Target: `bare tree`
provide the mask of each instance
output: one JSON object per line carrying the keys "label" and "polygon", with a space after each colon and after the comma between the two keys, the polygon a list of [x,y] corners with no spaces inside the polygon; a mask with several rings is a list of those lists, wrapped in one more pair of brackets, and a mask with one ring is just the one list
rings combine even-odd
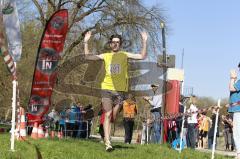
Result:
{"label": "bare tree", "polygon": [[[106,40],[111,34],[117,33],[123,36],[124,40],[131,43],[130,47],[125,46],[126,51],[134,51],[139,50],[141,40],[139,32],[145,29],[149,34],[148,56],[149,55],[156,58],[156,54],[155,50],[160,51],[161,42],[161,36],[160,21],[166,21],[163,15],[164,11],[163,9],[155,7],[148,8],[144,6],[140,0],[30,0],[20,0],[22,1],[17,1],[22,32],[23,44],[23,54],[18,66],[19,87],[21,91],[20,97],[23,106],[27,106],[32,81],[32,77],[34,70],[34,65],[36,57],[36,52],[39,45],[41,34],[47,21],[54,12],[60,9],[68,9],[69,13],[69,25],[67,39],[65,45],[64,55],[59,64],[61,65],[65,62],[69,64],[69,69],[75,69],[72,71],[67,70],[63,75],[66,76],[68,82],[74,86],[68,89],[78,92],[80,91],[77,86],[81,85],[81,83],[77,83],[84,73],[86,69],[85,64],[75,68],[71,60],[73,56],[81,54],[83,49],[82,41],[85,33],[90,29],[95,35],[91,40],[90,45],[93,51],[99,53],[103,51]],[[4,112],[7,112],[7,108],[11,102],[11,82],[5,78],[10,75],[6,70],[5,66],[0,59],[0,66],[1,70],[4,70],[0,79],[0,89],[5,91],[6,93],[0,95],[0,100],[2,104],[0,107],[5,109]],[[54,93],[53,101],[62,98],[67,99],[68,93]],[[95,87],[94,83],[89,83],[90,88]],[[74,78],[73,82],[67,78],[71,76]],[[62,88],[65,90],[69,88]],[[59,85],[63,85],[61,82]],[[61,89],[56,90],[61,91]]]}
{"label": "bare tree", "polygon": [[97,39],[103,39],[107,37],[113,33],[118,33],[122,34],[125,38],[131,41],[134,49],[138,48],[139,41],[135,40],[140,38],[139,33],[142,29],[147,30],[150,36],[151,46],[149,49],[154,50],[159,50],[160,46],[159,34],[160,32],[160,26],[159,28],[160,21],[165,20],[161,9],[156,7],[148,8],[144,7],[140,0],[46,0],[44,1],[32,0],[37,10],[38,14],[38,18],[41,22],[43,27],[46,23],[46,22],[54,12],[60,9],[65,8],[69,10],[69,28],[68,36],[65,49],[65,55],[71,56],[73,50],[81,44],[84,35],[87,31],[91,30]]}

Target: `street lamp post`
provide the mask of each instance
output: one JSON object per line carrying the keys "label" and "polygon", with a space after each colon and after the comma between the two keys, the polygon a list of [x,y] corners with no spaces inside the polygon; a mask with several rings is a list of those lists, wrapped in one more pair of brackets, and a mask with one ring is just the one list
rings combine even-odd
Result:
{"label": "street lamp post", "polygon": [[[165,26],[164,22],[161,22],[160,24],[162,31],[162,46],[163,58],[163,62],[162,60],[163,64],[162,66],[163,70],[163,81],[162,98],[162,106],[161,113],[163,117],[165,115],[166,101],[166,93],[167,87],[166,83],[167,77],[167,60],[166,49],[165,32]],[[162,121],[161,124],[161,144],[163,143],[164,129],[164,121]]]}

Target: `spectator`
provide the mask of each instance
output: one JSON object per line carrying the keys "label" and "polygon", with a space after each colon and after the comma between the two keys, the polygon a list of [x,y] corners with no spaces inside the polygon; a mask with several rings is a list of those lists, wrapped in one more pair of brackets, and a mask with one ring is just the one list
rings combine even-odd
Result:
{"label": "spectator", "polygon": [[[235,70],[231,70],[230,75],[230,82],[229,86],[230,94],[229,106],[228,111],[229,113],[233,113],[233,135],[236,151],[236,158],[239,159],[240,159],[240,80],[237,79],[237,73]],[[240,62],[238,65],[238,69],[240,69]]]}
{"label": "spectator", "polygon": [[137,108],[136,101],[133,95],[131,94],[129,94],[127,99],[125,101],[124,99],[123,106],[123,121],[125,132],[125,138],[124,142],[130,144],[132,139],[134,123],[134,119],[136,114],[137,114]]}
{"label": "spectator", "polygon": [[[214,132],[216,123],[216,118],[217,110],[213,109],[212,112],[211,121],[212,125],[211,123],[211,128],[209,129],[208,136],[208,148],[211,149],[212,149],[214,136]],[[218,118],[218,122],[216,136],[215,146],[217,146],[217,137],[219,137],[219,124],[220,118]]]}
{"label": "spectator", "polygon": [[153,92],[153,96],[151,98],[149,97],[144,97],[144,98],[151,106],[152,107],[150,111],[151,111],[151,113],[153,121],[154,137],[153,143],[160,143],[161,135],[161,112],[162,100],[162,96],[161,94],[157,94],[157,92],[159,85],[155,84],[152,84],[151,87]]}
{"label": "spectator", "polygon": [[77,117],[76,112],[76,104],[73,104],[71,107],[69,114],[69,124],[68,133],[69,131],[68,135],[74,138],[76,138],[77,134],[77,132],[76,125],[77,125],[76,121]]}
{"label": "spectator", "polygon": [[229,150],[233,151],[234,149],[233,135],[232,128],[232,118],[230,114],[228,113],[226,116],[222,115],[222,123],[224,128],[223,131],[225,143],[225,150]]}
{"label": "spectator", "polygon": [[60,131],[63,132],[64,136],[66,136],[66,109],[65,109],[61,111],[60,114],[59,124],[60,126]]}
{"label": "spectator", "polygon": [[66,135],[65,133],[66,136],[70,136],[70,130],[69,132],[71,125],[69,121],[70,116],[71,108],[67,108],[66,111],[66,116],[65,120],[66,126],[66,133],[65,131]]}
{"label": "spectator", "polygon": [[209,117],[206,116],[206,112],[203,112],[201,115],[201,122],[199,128],[200,133],[199,134],[200,139],[199,142],[199,147],[202,148],[207,148],[207,137],[210,125],[209,123],[210,121]]}
{"label": "spectator", "polygon": [[[180,135],[182,131],[183,131],[183,143],[186,144],[187,142],[186,138],[187,132],[188,123],[187,122],[187,116],[185,116],[184,120],[182,116],[179,117],[177,117],[176,121],[177,127],[177,131],[178,133],[176,134]],[[182,94],[180,97],[179,107],[179,111],[180,113],[184,113],[185,105],[188,98],[185,98]],[[183,123],[183,130],[182,129],[181,131],[182,127],[182,121]]]}
{"label": "spectator", "polygon": [[187,135],[187,147],[192,148],[194,149],[196,145],[197,135],[196,130],[197,132],[196,127],[198,122],[197,119],[198,112],[197,114],[198,109],[195,104],[196,104],[196,96],[193,95],[191,98],[191,103],[190,107],[187,112],[189,113],[189,116],[187,120],[188,122],[188,126],[187,130],[188,128]]}
{"label": "spectator", "polygon": [[77,137],[81,138],[83,133],[83,121],[84,123],[83,118],[83,113],[82,115],[83,111],[83,105],[79,102],[78,101],[76,108],[76,123]]}
{"label": "spectator", "polygon": [[81,138],[89,138],[91,132],[92,120],[93,116],[94,118],[94,113],[92,107],[92,105],[90,104],[84,108],[83,107],[81,108],[82,120],[83,121],[82,124],[82,129]]}
{"label": "spectator", "polygon": [[87,135],[87,137],[88,139],[91,133],[92,121],[92,120],[94,117],[94,112],[93,108],[91,104],[90,104],[83,109],[84,116],[84,120],[88,121],[87,122],[87,132],[88,130]]}
{"label": "spectator", "polygon": [[[181,133],[182,123],[182,116],[180,116],[176,118],[177,132],[177,134],[180,134]],[[184,96],[182,95],[180,96],[179,109],[179,113],[184,113],[184,107],[183,102]]]}
{"label": "spectator", "polygon": [[168,124],[167,135],[168,133],[167,140],[170,144],[171,143],[176,139],[178,138],[177,130],[177,126],[176,119],[171,119],[173,120],[168,120],[167,122]]}
{"label": "spectator", "polygon": [[52,111],[48,114],[48,116],[50,119],[50,129],[55,130],[53,131],[58,131],[59,127],[59,120],[60,118],[58,113],[53,107]]}

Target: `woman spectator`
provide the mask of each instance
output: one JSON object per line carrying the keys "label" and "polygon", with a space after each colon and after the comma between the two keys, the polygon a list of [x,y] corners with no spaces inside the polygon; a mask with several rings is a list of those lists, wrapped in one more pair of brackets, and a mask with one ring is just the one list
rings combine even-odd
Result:
{"label": "woman spectator", "polygon": [[125,132],[125,143],[126,143],[130,144],[132,139],[134,123],[134,119],[136,114],[137,114],[137,107],[135,99],[133,95],[131,94],[129,94],[127,99],[123,102],[123,118],[124,118],[123,120]]}
{"label": "woman spectator", "polygon": [[207,148],[207,137],[209,129],[209,124],[210,120],[209,117],[206,116],[206,112],[203,112],[201,115],[201,122],[199,128],[200,133],[199,136],[200,138],[199,143],[199,147],[202,148]]}

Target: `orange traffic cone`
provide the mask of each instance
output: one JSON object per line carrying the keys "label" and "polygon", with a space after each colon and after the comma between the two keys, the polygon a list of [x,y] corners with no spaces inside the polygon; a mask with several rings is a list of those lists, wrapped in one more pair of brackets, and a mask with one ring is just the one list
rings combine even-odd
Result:
{"label": "orange traffic cone", "polygon": [[47,128],[46,126],[45,137],[46,138],[50,137],[49,136],[48,126]]}
{"label": "orange traffic cone", "polygon": [[40,138],[44,138],[44,135],[43,126],[40,124],[38,128],[38,136],[39,140]]}
{"label": "orange traffic cone", "polygon": [[20,111],[21,110],[17,109],[17,119],[15,131],[15,136],[18,141],[20,134],[20,132],[19,134],[20,128]]}
{"label": "orange traffic cone", "polygon": [[17,122],[16,124],[15,133],[15,138],[18,140],[20,136],[20,123]]}
{"label": "orange traffic cone", "polygon": [[34,124],[33,130],[32,128],[31,138],[36,139],[38,139],[38,124],[36,121]]}
{"label": "orange traffic cone", "polygon": [[20,123],[20,132],[19,130],[20,134],[19,132],[20,136],[19,134],[19,140],[22,141],[26,140],[27,133],[26,132],[26,125],[25,116],[25,112],[24,108],[20,107],[20,112],[21,116]]}
{"label": "orange traffic cone", "polygon": [[51,130],[51,138],[53,139],[55,136],[55,131]]}

